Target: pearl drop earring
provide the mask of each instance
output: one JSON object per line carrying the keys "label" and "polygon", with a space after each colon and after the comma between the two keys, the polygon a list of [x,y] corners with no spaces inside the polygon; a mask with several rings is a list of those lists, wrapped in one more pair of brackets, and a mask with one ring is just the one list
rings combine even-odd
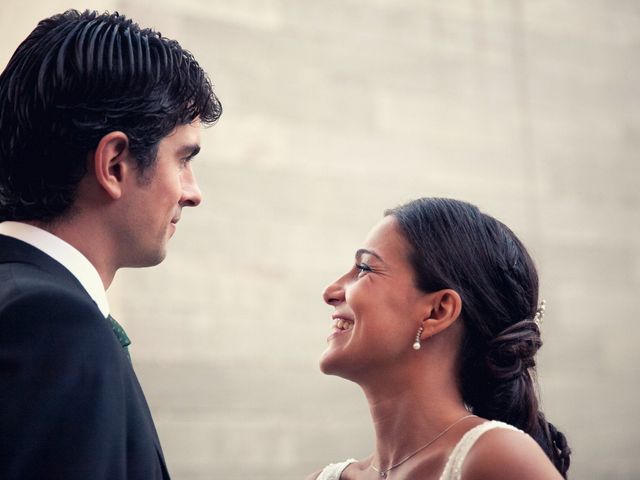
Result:
{"label": "pearl drop earring", "polygon": [[420,338],[424,330],[422,326],[418,329],[418,330],[415,341],[413,344],[413,349],[416,350],[420,350],[421,346],[421,340]]}

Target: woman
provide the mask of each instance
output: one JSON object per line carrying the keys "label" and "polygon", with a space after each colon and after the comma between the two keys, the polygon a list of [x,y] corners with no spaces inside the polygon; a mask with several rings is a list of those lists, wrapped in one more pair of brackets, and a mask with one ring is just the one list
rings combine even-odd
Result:
{"label": "woman", "polygon": [[330,465],[307,480],[421,479],[462,480],[501,479],[534,480],[566,478],[570,452],[565,438],[539,411],[534,380],[535,354],[541,344],[538,324],[545,308],[538,305],[538,280],[534,264],[520,241],[506,226],[466,202],[426,197],[386,212],[385,218],[371,231],[363,247],[356,252],[354,267],[325,290],[324,301],[334,307],[332,332],[319,364],[325,374],[339,375],[360,385],[368,400],[376,434],[375,450],[369,457]]}

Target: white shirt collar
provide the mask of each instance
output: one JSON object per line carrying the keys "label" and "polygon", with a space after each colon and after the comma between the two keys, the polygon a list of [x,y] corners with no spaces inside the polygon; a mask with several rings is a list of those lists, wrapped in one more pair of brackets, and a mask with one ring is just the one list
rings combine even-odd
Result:
{"label": "white shirt collar", "polygon": [[73,246],[56,236],[40,228],[22,222],[6,221],[0,223],[0,234],[20,240],[40,250],[60,263],[72,273],[91,297],[106,318],[109,313],[109,305],[104,287],[98,272],[87,258]]}

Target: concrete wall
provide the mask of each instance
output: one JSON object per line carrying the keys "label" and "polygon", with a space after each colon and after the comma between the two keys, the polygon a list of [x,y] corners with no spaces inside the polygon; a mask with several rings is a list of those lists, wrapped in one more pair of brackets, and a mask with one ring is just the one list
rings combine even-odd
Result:
{"label": "concrete wall", "polygon": [[[640,287],[640,120],[640,9],[635,1],[575,0],[534,1],[310,0],[112,0],[91,4],[92,9],[117,9],[181,42],[209,71],[226,111],[220,123],[204,133],[204,150],[195,163],[206,201],[196,210],[185,212],[168,259],[158,268],[121,272],[109,293],[113,309],[132,337],[134,362],[153,410],[169,464],[175,479],[297,479],[325,463],[368,453],[373,443],[366,404],[356,385],[320,375],[316,363],[328,333],[329,309],[320,301],[321,288],[349,266],[354,250],[386,208],[419,196],[445,195],[472,201],[512,226],[530,248],[539,265],[547,313],[539,370],[547,416],[566,432],[574,449],[572,478],[629,480],[640,477],[639,443]],[[0,8],[0,61],[2,65],[39,19],[69,5],[59,1],[4,2]]]}

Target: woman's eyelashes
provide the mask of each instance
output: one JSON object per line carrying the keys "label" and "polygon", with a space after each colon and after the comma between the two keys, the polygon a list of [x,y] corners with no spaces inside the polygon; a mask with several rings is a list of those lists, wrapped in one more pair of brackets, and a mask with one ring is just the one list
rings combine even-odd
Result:
{"label": "woman's eyelashes", "polygon": [[355,268],[357,272],[357,276],[358,278],[366,274],[367,273],[374,271],[373,270],[369,265],[363,262],[360,262],[355,264]]}

